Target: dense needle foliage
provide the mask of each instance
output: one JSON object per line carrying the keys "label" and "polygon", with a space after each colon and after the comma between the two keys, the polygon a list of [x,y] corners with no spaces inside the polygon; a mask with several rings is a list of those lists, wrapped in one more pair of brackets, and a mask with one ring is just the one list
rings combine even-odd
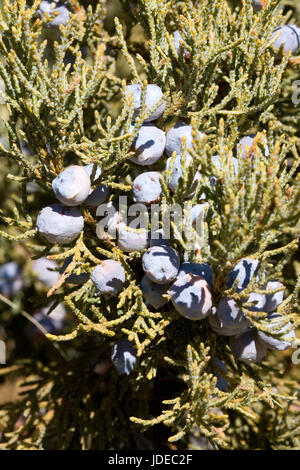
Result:
{"label": "dense needle foliage", "polygon": [[[123,252],[114,240],[99,240],[96,234],[97,218],[95,208],[81,207],[85,228],[74,242],[63,246],[50,244],[36,232],[36,217],[44,206],[57,202],[51,187],[53,179],[70,164],[86,165],[95,162],[101,170],[100,182],[110,187],[109,201],[125,195],[132,202],[132,182],[143,169],[131,162],[133,142],[148,114],[145,105],[131,130],[133,98],[125,93],[126,84],[141,83],[143,103],[147,83],[155,83],[162,89],[167,105],[156,125],[167,132],[179,119],[193,126],[193,165],[182,168],[183,176],[175,192],[169,191],[169,172],[164,172],[165,156],[146,171],[162,171],[161,217],[174,203],[182,204],[189,196],[198,167],[203,177],[190,200],[191,205],[206,200],[210,206],[199,237],[193,230],[181,232],[174,222],[170,243],[183,260],[210,264],[213,270],[213,298],[215,306],[224,295],[234,298],[251,324],[261,331],[267,331],[266,314],[242,302],[248,294],[263,292],[267,280],[280,280],[287,290],[278,311],[296,330],[299,324],[300,267],[299,248],[300,225],[300,154],[300,107],[295,104],[300,58],[273,48],[273,29],[286,23],[300,24],[300,1],[265,0],[262,10],[253,11],[251,0],[147,0],[114,2],[68,0],[69,21],[58,29],[47,27],[49,16],[38,16],[39,1],[3,0],[0,19],[1,132],[0,159],[1,233],[0,262],[17,261],[23,268],[25,287],[9,299],[0,294],[0,334],[7,346],[7,365],[0,368],[3,384],[14,383],[20,393],[16,401],[7,400],[0,408],[0,449],[182,449],[209,446],[222,449],[265,449],[300,448],[300,402],[297,365],[292,362],[293,348],[284,352],[270,351],[259,364],[246,364],[233,357],[228,337],[215,334],[207,319],[194,322],[181,317],[170,302],[157,310],[145,304],[140,287],[142,252]],[[126,283],[118,297],[99,298],[89,277],[83,285],[69,284],[68,275],[90,273],[101,260],[109,258],[120,262],[126,273]],[[69,314],[61,332],[26,336],[34,310],[51,303],[53,308],[63,302]],[[139,361],[130,375],[118,375],[111,361],[111,345],[124,336],[134,343]],[[250,257],[260,260],[259,270],[242,294],[225,285],[229,273],[240,259]],[[45,288],[32,274],[30,263],[44,255],[61,265],[71,256],[71,262],[52,287]],[[236,149],[241,138],[252,133],[257,134],[249,156]],[[182,36],[180,47],[176,49],[173,34],[178,29]],[[227,386],[223,392],[217,385],[217,377],[226,378]],[[37,191],[28,191],[28,182],[40,185]],[[238,158],[238,174],[233,170],[233,156]],[[214,164],[214,154],[220,155],[220,169]],[[197,242],[198,249],[190,250],[190,241]],[[275,326],[270,335],[281,338]],[[299,347],[297,337],[292,347]],[[198,130],[206,134],[201,140]],[[225,371],[216,359],[226,365]],[[211,185],[212,174],[217,182]]]}

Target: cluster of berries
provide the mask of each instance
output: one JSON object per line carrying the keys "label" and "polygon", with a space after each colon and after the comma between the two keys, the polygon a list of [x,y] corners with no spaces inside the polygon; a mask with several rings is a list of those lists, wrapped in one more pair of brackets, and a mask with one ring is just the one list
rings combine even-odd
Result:
{"label": "cluster of berries", "polygon": [[[268,281],[260,290],[264,293],[251,293],[248,296],[242,297],[242,302],[247,310],[254,312],[264,312],[268,314],[263,331],[256,329],[246,317],[237,303],[234,299],[227,297],[222,297],[217,306],[213,311],[209,318],[210,325],[217,334],[225,336],[230,336],[230,343],[233,354],[239,359],[245,362],[260,362],[266,354],[267,348],[271,349],[282,350],[286,349],[291,346],[292,342],[295,337],[295,333],[290,322],[286,322],[281,314],[275,311],[283,301],[284,295],[284,285],[277,281]],[[259,260],[251,258],[246,258],[241,260],[229,274],[227,281],[227,289],[235,287],[235,292],[239,293],[246,289],[253,277],[259,265]],[[271,330],[275,331],[281,339],[274,337],[274,333],[270,334]]]}
{"label": "cluster of berries", "polygon": [[[149,240],[148,230],[131,230],[122,220],[120,212],[116,211],[106,221],[106,227],[109,234],[116,229],[118,246],[125,252],[145,251],[142,257],[142,266],[144,273],[140,286],[146,303],[158,310],[170,301],[178,313],[190,320],[201,320],[207,317],[212,328],[218,334],[231,337],[232,352],[238,359],[248,362],[258,362],[263,358],[267,347],[275,349],[284,349],[290,346],[294,335],[290,324],[285,324],[281,330],[282,316],[274,311],[283,300],[283,285],[275,281],[268,282],[263,289],[271,293],[259,294],[253,293],[243,300],[249,310],[265,312],[269,314],[264,332],[256,330],[245,316],[235,300],[225,297],[221,298],[216,309],[213,304],[213,273],[210,265],[187,262],[181,262],[178,252],[171,247],[162,229],[157,230]],[[83,167],[76,165],[70,166],[55,178],[52,185],[55,196],[60,202],[44,208],[37,217],[37,229],[49,242],[62,245],[73,241],[83,229],[84,220],[77,206],[82,204],[92,207],[98,207],[109,197],[109,188],[98,181],[101,177],[101,171],[94,163]],[[132,145],[135,155],[131,161],[139,166],[151,165],[158,161],[165,151],[168,157],[166,168],[170,167],[169,159],[175,160],[169,182],[170,190],[175,191],[182,177],[181,155],[182,151],[182,138],[186,139],[187,149],[192,149],[193,139],[191,126],[184,123],[178,123],[166,134],[151,123],[160,117],[165,108],[162,92],[158,86],[149,84],[146,90],[145,105],[151,112]],[[90,277],[98,295],[118,296],[126,281],[126,274],[124,268],[118,261],[108,259],[102,261],[92,271]],[[161,195],[160,173],[151,171],[139,174],[132,183],[133,199],[137,202],[150,204],[159,200]],[[237,294],[247,287],[259,264],[256,259],[242,259],[228,277],[227,288],[235,286]],[[112,358],[119,373],[129,373],[136,364],[135,349],[131,343],[123,339],[114,345]],[[141,112],[141,85],[130,85],[125,92],[133,95],[134,107],[134,120]],[[244,157],[252,146],[255,136],[251,135],[243,138],[239,143],[238,150]],[[88,280],[88,274],[72,275],[68,278],[68,282],[83,283]],[[281,340],[275,338],[267,332],[274,324],[279,326],[278,334]],[[195,219],[201,212],[204,206],[197,204],[193,209]],[[185,160],[192,162],[192,155],[186,149]],[[67,259],[62,268],[63,273],[71,259]],[[264,149],[267,156],[269,151],[265,142]],[[238,172],[238,159],[233,165]],[[211,176],[211,185],[215,185],[215,178]],[[282,334],[287,331],[286,338],[282,339]],[[200,172],[197,177],[200,182],[201,177]],[[216,154],[215,161],[220,163]],[[104,234],[98,233],[99,239]],[[204,135],[199,133],[200,139]],[[111,200],[108,204],[114,204]]]}
{"label": "cluster of berries", "polygon": [[[263,289],[267,292],[263,294],[252,293],[243,300],[248,310],[269,313],[264,331],[254,328],[234,299],[222,297],[217,306],[213,306],[213,273],[210,265],[181,261],[178,253],[169,243],[161,229],[150,237],[147,229],[133,230],[122,221],[122,216],[118,209],[106,221],[106,233],[97,231],[98,237],[104,239],[117,233],[117,247],[126,252],[145,251],[142,257],[142,266],[144,273],[140,285],[146,303],[159,310],[170,301],[178,313],[188,319],[196,321],[208,317],[211,328],[219,335],[230,336],[232,352],[237,358],[246,362],[260,362],[264,356],[267,348],[282,350],[290,346],[295,334],[290,323],[284,322],[283,317],[275,311],[283,300],[284,286],[276,281],[267,282]],[[110,194],[109,187],[101,183],[101,170],[95,163],[84,166],[72,165],[61,172],[53,181],[52,185],[54,193],[59,202],[46,207],[39,213],[36,223],[37,231],[51,243],[61,245],[70,243],[76,239],[84,228],[84,219],[78,207],[82,205],[96,209],[107,200]],[[193,140],[192,127],[180,121],[166,133],[153,124],[163,113],[166,106],[161,88],[154,84],[148,84],[145,93],[145,105],[147,117],[132,145],[133,156],[130,161],[140,167],[155,165],[166,152],[167,157],[165,171],[170,175],[168,179],[170,191],[175,193],[183,178],[182,155],[183,140],[186,149],[184,153],[184,167],[193,166],[193,158],[188,149],[193,150]],[[91,273],[90,277],[98,295],[118,296],[126,281],[126,272],[118,261],[108,259],[101,261]],[[160,200],[162,194],[161,173],[157,171],[147,171],[139,174],[134,180],[132,186],[133,201],[148,205]],[[112,359],[118,372],[129,374],[137,362],[135,347],[124,337],[113,346]],[[227,288],[236,287],[237,294],[247,287],[259,264],[257,260],[248,258],[240,261],[228,277]],[[39,16],[57,14],[47,26],[56,27],[66,24],[69,19],[69,11],[64,1],[41,1],[39,8]],[[292,25],[286,25],[274,31],[277,36],[274,46],[295,53],[299,47],[299,29]],[[44,259],[35,261],[35,268],[40,279],[47,285],[53,285],[59,276],[59,266],[54,262],[46,268],[48,275],[42,275]],[[133,98],[134,111],[133,121],[141,114],[142,88],[138,83],[126,87],[127,96]],[[242,138],[238,145],[237,154],[245,158],[251,150],[255,139],[255,134]],[[71,274],[66,281],[76,284],[83,284],[90,278],[88,273],[77,275]],[[208,203],[195,205],[192,209],[192,223],[205,212]],[[178,53],[182,50],[182,37],[179,31],[174,32],[175,47]],[[274,326],[278,326],[278,340],[267,331]],[[237,158],[233,156],[233,170],[236,176],[239,167]],[[201,181],[201,172],[196,171],[193,188]],[[219,155],[213,155],[215,167],[220,169],[221,164]],[[60,271],[64,272],[72,259],[68,257]],[[216,177],[212,175],[209,181],[212,187],[216,185]],[[266,156],[270,153],[266,142],[262,142]],[[111,199],[106,206],[116,208],[116,203]],[[0,286],[6,282],[0,271]],[[205,135],[199,132],[197,138],[201,140]],[[128,131],[135,129],[133,123]]]}
{"label": "cluster of berries", "polygon": [[[151,248],[144,256],[143,265],[146,273],[141,282],[141,288],[147,303],[158,309],[171,300],[176,310],[183,316],[191,320],[200,320],[208,317],[210,326],[218,335],[229,336],[231,349],[234,356],[245,363],[260,362],[264,357],[268,349],[277,350],[284,350],[290,347],[295,337],[295,332],[290,322],[285,321],[283,316],[275,311],[283,301],[284,293],[284,287],[279,281],[268,281],[261,290],[265,293],[252,293],[241,300],[248,310],[255,312],[264,312],[268,314],[263,331],[256,329],[243,313],[241,308],[234,299],[227,297],[222,297],[216,307],[213,306],[212,294],[213,290],[213,273],[211,267],[207,264],[199,264],[188,262],[183,263],[178,271],[179,258],[176,251],[166,245],[155,247],[162,249],[157,251],[158,261],[153,263]],[[246,289],[253,277],[259,265],[259,260],[246,258],[241,260],[229,274],[227,281],[227,289],[235,287],[235,292],[239,293]],[[122,339],[113,346],[112,359],[119,373],[129,374],[137,363],[136,353],[132,344],[127,339]],[[161,266],[165,266],[163,257],[167,257],[167,273],[161,273]],[[175,282],[169,287],[167,284],[176,276]],[[224,384],[219,386],[217,382],[218,388],[224,389]],[[274,328],[278,337],[274,336]],[[218,381],[222,378],[217,375]],[[219,361],[223,368],[226,367]]]}

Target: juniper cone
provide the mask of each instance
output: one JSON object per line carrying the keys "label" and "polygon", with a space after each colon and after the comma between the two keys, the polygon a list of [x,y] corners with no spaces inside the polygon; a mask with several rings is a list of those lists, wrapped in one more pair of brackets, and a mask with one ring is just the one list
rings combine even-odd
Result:
{"label": "juniper cone", "polygon": [[149,235],[147,230],[143,228],[139,229],[132,228],[130,225],[128,226],[121,222],[118,226],[118,245],[122,250],[126,252],[141,251],[148,247],[149,241]]}
{"label": "juniper cone", "polygon": [[236,292],[240,292],[247,287],[259,265],[259,261],[255,259],[245,258],[238,262],[234,268],[229,274],[227,282],[227,287],[230,288],[236,285]]}
{"label": "juniper cone", "polygon": [[142,203],[149,204],[154,203],[159,201],[162,191],[160,180],[161,174],[157,172],[146,172],[141,174],[134,180],[132,188],[134,201]]}
{"label": "juniper cone", "polygon": [[125,282],[125,272],[123,268],[119,262],[112,260],[104,260],[95,268],[91,274],[91,279],[95,287],[98,294],[115,295],[119,293],[123,286]]}
{"label": "juniper cone", "polygon": [[[239,142],[237,146],[237,149],[238,153],[241,152],[243,159],[250,156],[252,160],[253,158],[253,153],[255,149],[253,148],[258,144],[259,140],[260,140],[260,143],[263,147],[263,151],[265,155],[265,156],[269,156],[269,149],[265,138],[260,139],[256,135],[252,134],[248,136],[244,136]],[[234,165],[237,165],[238,162],[235,159]],[[256,143],[256,138],[259,139],[257,142]]]}
{"label": "juniper cone", "polygon": [[222,375],[219,374],[221,373],[216,372],[217,381],[216,386],[218,389],[224,392],[228,390],[228,383],[226,379],[225,379],[223,375],[227,376],[226,375],[228,372],[227,368],[224,363],[217,358],[214,361],[217,369],[221,370]]}
{"label": "juniper cone", "polygon": [[269,291],[267,290],[273,291],[273,294],[266,294],[266,304],[265,311],[267,312],[271,312],[276,310],[283,301],[284,297],[284,290],[285,290],[284,286],[281,282],[275,281],[269,281],[266,286],[266,290]]}
{"label": "juniper cone", "polygon": [[[173,152],[176,152],[176,154],[180,155],[183,144],[185,138],[186,149],[193,149],[193,139],[192,126],[188,125],[183,122],[178,122],[175,126],[168,131],[166,135],[166,153],[168,157],[172,156]],[[200,139],[204,137],[204,134],[198,131],[198,135]]]}
{"label": "juniper cone", "polygon": [[260,10],[264,7],[265,3],[265,0],[252,0],[252,5],[255,10]]}
{"label": "juniper cone", "polygon": [[145,273],[153,282],[164,285],[169,283],[175,279],[178,273],[179,268],[180,264],[180,259],[177,251],[170,247],[171,246],[162,245],[160,246],[153,246],[147,250],[142,259],[142,266]]}
{"label": "juniper cone", "polygon": [[108,186],[104,185],[99,185],[92,191],[90,193],[84,202],[85,205],[91,207],[97,207],[101,204],[106,201],[109,195],[109,190]]}
{"label": "juniper cone", "polygon": [[160,246],[165,245],[169,246],[169,243],[163,230],[164,229],[156,229],[158,230],[154,230],[151,234],[150,245],[150,247],[156,246]]}
{"label": "juniper cone", "polygon": [[[193,165],[193,161],[192,157],[187,153],[185,157],[184,162],[182,162],[181,155],[177,153],[175,160],[171,157],[167,159],[165,169],[167,173],[170,173],[170,180],[169,187],[172,192],[176,192],[178,188],[179,183],[183,180],[184,172],[185,169]],[[201,174],[197,171],[193,181],[191,181],[191,186],[198,182],[201,178]],[[193,195],[193,192],[188,192],[188,196]]]}
{"label": "juniper cone", "polygon": [[201,263],[185,262],[180,266],[179,274],[178,272],[178,277],[185,276],[183,275],[190,274],[194,274],[204,278],[211,288],[213,287],[213,272],[211,266],[205,263]]}
{"label": "juniper cone", "polygon": [[299,339],[300,271],[300,120],[299,53],[300,3],[287,0],[64,0],[3,0],[0,9],[0,320],[0,450],[108,450],[115,454],[110,463],[120,462],[122,450],[172,450],[174,455],[183,450],[287,450],[300,448],[300,343]]}
{"label": "juniper cone", "polygon": [[[145,122],[153,121],[157,119],[161,116],[165,109],[166,105],[165,101],[163,99],[163,93],[161,89],[158,85],[154,84],[150,84],[146,86],[145,94],[145,105],[147,114],[152,111],[149,117],[145,118]],[[140,115],[141,109],[142,87],[138,83],[133,85],[128,85],[126,88],[126,94],[128,98],[132,96],[134,104],[134,111],[133,118],[135,119]]]}
{"label": "juniper cone", "polygon": [[[158,161],[162,156],[164,152],[165,148],[166,141],[165,132],[153,125],[149,123],[142,126],[137,136],[132,145],[132,149],[136,155],[130,159],[135,164],[143,166],[148,165],[152,165]],[[133,132],[134,126],[130,126],[130,132]]]}
{"label": "juniper cone", "polygon": [[284,294],[284,290],[285,290],[284,286],[281,282],[275,281],[269,281],[266,286],[266,290],[273,291],[273,294],[266,294],[267,302],[266,308],[265,312],[272,312],[277,309],[282,302],[283,302]]}
{"label": "juniper cone", "polygon": [[173,35],[174,37],[174,41],[175,47],[178,53],[179,53],[181,46],[180,41],[182,40],[182,36],[179,30],[176,30]]}
{"label": "juniper cone", "polygon": [[[212,161],[213,163],[216,167],[219,172],[223,171],[222,170],[220,159],[220,157],[218,154],[212,156]],[[235,177],[238,173],[238,160],[236,157],[232,157],[232,161],[233,173]],[[210,179],[210,185],[214,188],[216,184],[218,179],[216,176],[211,176]],[[231,179],[231,175],[229,173],[228,177],[228,181],[232,180]]]}
{"label": "juniper cone", "polygon": [[[178,54],[180,54],[181,50],[181,41],[183,38],[181,33],[179,32],[181,31],[176,30],[173,35],[175,48]],[[188,50],[184,48],[183,53],[185,58],[188,62],[190,59],[190,54]]]}
{"label": "juniper cone", "polygon": [[96,216],[101,219],[97,225],[96,233],[98,238],[102,240],[106,240],[111,238],[116,239],[117,237],[117,230],[119,226],[122,221],[122,215],[118,209],[117,203],[113,201],[103,204],[99,205],[96,212]]}
{"label": "juniper cone", "polygon": [[191,320],[201,320],[211,313],[212,305],[212,295],[208,283],[200,276],[193,274],[186,274],[179,277],[170,288],[168,292],[175,308],[181,315]]}
{"label": "juniper cone", "polygon": [[157,310],[163,306],[168,303],[168,299],[167,294],[169,286],[157,284],[155,283],[145,275],[144,275],[141,281],[140,287],[146,302]]}
{"label": "juniper cone", "polygon": [[60,204],[54,204],[46,207],[39,212],[36,223],[36,228],[39,233],[51,243],[56,244],[63,245],[71,242],[78,237],[84,226],[84,220],[79,210],[75,207],[67,207]]}
{"label": "juniper cone", "polygon": [[[84,284],[89,280],[89,275],[88,273],[84,273],[78,274],[72,273],[66,278],[66,282],[73,284],[83,285]],[[60,270],[60,274],[64,274],[70,264],[73,260],[73,256],[69,256],[71,257],[66,258]]]}
{"label": "juniper cone", "polygon": [[86,165],[83,167],[86,172],[90,178],[91,182],[93,183],[100,178],[100,177],[102,173],[101,168],[97,165],[93,163]]}
{"label": "juniper cone", "polygon": [[250,330],[236,336],[232,336],[230,339],[231,348],[234,356],[238,359],[248,364],[254,363],[258,363],[262,361],[266,353],[266,345],[260,341],[255,330]]}
{"label": "juniper cone", "polygon": [[52,185],[55,196],[59,199],[62,204],[69,206],[77,206],[84,202],[87,198],[89,194],[91,189],[91,185],[89,176],[84,168],[77,165],[74,165],[69,167],[57,176],[53,181]]}
{"label": "juniper cone", "polygon": [[222,297],[219,302],[215,313],[209,317],[209,321],[210,325],[215,332],[221,335],[227,336],[231,336],[239,334],[243,332],[248,329],[252,325],[249,321],[244,315],[242,311],[234,300],[227,297]]}
{"label": "juniper cone", "polygon": [[[66,311],[63,304],[59,304],[53,308],[53,304],[50,304],[38,310],[34,313],[33,317],[48,333],[55,334],[61,332],[64,326],[66,315]],[[42,332],[34,325],[30,323],[28,324],[25,332],[31,341],[44,340],[45,338]]]}
{"label": "juniper cone", "polygon": [[286,53],[290,51],[294,54],[299,50],[300,44],[300,29],[295,25],[285,25],[274,30],[273,36],[277,36],[279,32],[279,37],[275,39],[273,44],[275,48],[283,47],[283,49]]}
{"label": "juniper cone", "polygon": [[203,203],[205,204],[197,204],[193,206],[191,212],[191,216],[192,224],[194,224],[195,225],[199,219],[204,219],[208,209],[209,209],[209,204],[207,203]]}
{"label": "juniper cone", "polygon": [[262,290],[269,291],[273,291],[275,294],[267,294],[251,293],[247,300],[247,303],[253,303],[253,306],[248,306],[248,310],[256,311],[271,312],[277,309],[278,306],[283,302],[284,292],[284,287],[282,283],[275,281],[271,281],[262,287]]}

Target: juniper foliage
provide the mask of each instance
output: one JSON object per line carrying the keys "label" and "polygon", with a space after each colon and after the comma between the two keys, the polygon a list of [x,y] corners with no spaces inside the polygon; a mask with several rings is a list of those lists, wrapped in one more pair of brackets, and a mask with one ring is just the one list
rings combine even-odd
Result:
{"label": "juniper foliage", "polygon": [[[70,22],[54,31],[46,27],[47,17],[40,19],[37,12],[40,1],[4,0],[0,17],[0,74],[2,81],[1,129],[5,140],[0,146],[1,182],[2,260],[17,247],[11,256],[27,264],[28,257],[37,258],[45,255],[61,264],[71,256],[72,260],[55,285],[46,293],[28,274],[27,285],[29,297],[22,293],[12,302],[2,297],[4,327],[18,345],[20,341],[12,332],[36,305],[65,302],[73,319],[62,334],[48,334],[47,350],[38,353],[29,348],[30,354],[12,353],[9,366],[0,370],[1,377],[21,379],[23,392],[17,403],[5,403],[0,411],[1,449],[79,448],[83,449],[194,448],[201,437],[214,448],[300,448],[299,386],[290,351],[282,354],[270,352],[261,364],[247,365],[234,359],[227,338],[214,333],[206,320],[194,322],[182,318],[169,303],[157,312],[145,305],[140,287],[141,252],[124,253],[112,240],[99,240],[96,235],[97,218],[93,209],[81,208],[85,221],[84,230],[76,241],[66,247],[49,244],[36,233],[35,222],[39,209],[55,201],[51,186],[52,180],[69,164],[97,164],[101,170],[101,182],[110,188],[114,198],[125,194],[132,201],[131,188],[135,175],[131,146],[149,112],[144,105],[147,82],[161,86],[167,106],[157,125],[167,131],[178,119],[192,124],[193,130],[193,165],[183,168],[183,177],[175,193],[169,191],[170,172],[165,172],[162,181],[161,220],[173,204],[183,202],[195,188],[190,204],[202,203],[203,193],[210,208],[199,236],[192,228],[185,232],[173,222],[170,242],[184,260],[211,264],[214,275],[214,303],[225,295],[234,298],[252,325],[280,339],[279,325],[270,330],[264,312],[253,312],[243,299],[251,293],[263,293],[267,281],[277,279],[286,286],[285,299],[278,310],[282,315],[282,326],[290,322],[294,329],[299,326],[299,252],[300,220],[299,135],[300,109],[292,103],[300,60],[272,47],[274,28],[289,21],[300,22],[299,2],[268,0],[260,11],[253,11],[251,0],[235,1],[213,0],[156,0],[122,1],[123,7],[111,25],[105,0],[91,2],[69,0]],[[125,270],[127,282],[119,297],[108,299],[97,296],[91,280],[79,287],[66,282],[70,274],[90,273],[101,259],[119,260]],[[118,376],[110,361],[111,344],[125,336],[136,345],[138,364],[130,376]],[[261,261],[256,275],[241,294],[225,287],[227,276],[239,260],[247,256]],[[130,133],[133,112],[133,98],[125,94],[125,85],[131,83],[142,84],[142,110]],[[242,135],[257,133],[251,152],[244,158],[237,145]],[[227,391],[221,391],[217,386],[217,374],[227,380]],[[36,182],[42,191],[29,194],[25,185]],[[180,51],[176,49],[173,34],[176,29],[181,33]],[[198,188],[193,181],[199,165],[203,175]],[[161,171],[164,164],[160,160],[150,168]],[[226,365],[227,373],[216,364],[216,357]],[[238,174],[234,173],[233,158],[238,157]],[[216,167],[213,157],[218,152],[221,168]],[[199,250],[189,250],[191,241],[197,242]],[[210,176],[216,176],[216,184],[211,187]],[[264,141],[268,143],[269,155],[264,152]],[[204,140],[198,137],[198,130],[205,133]],[[182,156],[187,148],[183,141]],[[293,348],[300,344],[295,338]]]}

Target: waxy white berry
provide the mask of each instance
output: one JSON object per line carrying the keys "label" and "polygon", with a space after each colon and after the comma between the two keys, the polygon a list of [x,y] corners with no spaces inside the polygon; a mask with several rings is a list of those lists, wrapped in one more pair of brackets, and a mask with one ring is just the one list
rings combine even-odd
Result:
{"label": "waxy white berry", "polygon": [[148,172],[142,173],[137,177],[135,179],[133,183],[132,189],[134,197],[135,202],[149,204],[156,202],[160,199],[162,191],[160,180],[161,175],[159,172],[155,172],[151,171],[153,172]]}
{"label": "waxy white berry", "polygon": [[67,206],[77,206],[83,203],[87,198],[90,192],[91,188],[91,184],[89,176],[84,168],[80,166],[76,165],[72,165],[59,174],[53,181],[52,184],[53,190],[57,199],[59,199],[61,203]]}
{"label": "waxy white berry", "polygon": [[294,54],[297,52],[300,46],[300,30],[297,26],[293,25],[285,25],[275,29],[272,37],[276,36],[280,33],[278,38],[274,41],[273,45],[278,49],[283,45],[284,52],[289,52],[290,51]]}
{"label": "waxy white berry", "polygon": [[126,252],[141,251],[147,248],[149,241],[149,236],[147,228],[139,228],[131,227],[130,223],[132,219],[128,219],[129,226],[125,225],[123,222],[118,225],[118,245],[122,250]]}
{"label": "waxy white berry", "polygon": [[168,298],[164,296],[167,294],[169,286],[154,283],[148,276],[144,275],[141,281],[140,287],[144,296],[146,303],[150,305],[156,309],[163,307],[168,302]]}
{"label": "waxy white berry", "polygon": [[200,264],[192,262],[184,262],[180,267],[179,274],[178,272],[178,277],[185,276],[183,275],[190,274],[194,274],[203,278],[204,278],[211,288],[213,287],[213,272],[211,266],[205,263],[200,263]]}
{"label": "waxy white berry", "polygon": [[[188,148],[193,149],[193,143],[192,126],[188,125],[183,122],[179,122],[167,132],[166,137],[166,152],[168,157],[171,157],[174,151],[179,155],[181,154],[181,150],[184,137],[186,142],[185,144],[188,153]],[[204,133],[198,132],[199,137],[202,138],[204,137]]]}
{"label": "waxy white berry", "polygon": [[[163,96],[162,89],[161,91],[160,87],[154,84],[149,84],[146,88],[146,95],[145,102],[146,110],[149,111],[153,110],[151,114],[144,122],[149,122],[158,119],[162,115],[164,111],[166,106],[166,101],[162,100]],[[134,104],[134,108],[133,119],[136,119],[139,115],[141,111],[141,84],[134,84],[132,85],[126,86],[126,95],[133,95]],[[162,102],[159,104],[160,100]]]}
{"label": "waxy white berry", "polygon": [[245,317],[242,311],[234,300],[227,297],[222,297],[219,302],[217,308],[216,312],[209,317],[209,322],[212,329],[218,334],[224,336],[231,336],[239,334],[247,330],[251,325],[250,321]]}
{"label": "waxy white berry", "polygon": [[[169,183],[169,187],[172,192],[176,192],[180,181],[183,177],[183,169],[187,169],[193,163],[193,159],[188,152],[185,156],[185,160],[186,161],[182,162],[181,155],[177,154],[174,161],[171,157],[167,159],[166,164],[165,170],[167,174],[170,178]],[[201,179],[201,175],[199,171],[197,171],[194,177],[193,184],[199,183]],[[191,197],[194,191],[191,191],[190,195]]]}
{"label": "waxy white berry", "polygon": [[[250,134],[250,135],[242,137],[242,139],[238,142],[237,149],[237,153],[239,154],[241,153],[243,160],[247,157],[249,158],[250,156],[251,160],[253,160],[254,148],[254,141],[257,134]],[[263,151],[265,156],[268,157],[270,153],[266,137],[260,138],[256,145],[262,145],[263,147]],[[236,162],[235,165],[239,162]]]}
{"label": "waxy white berry", "polygon": [[154,282],[158,284],[167,284],[173,281],[176,277],[178,273],[180,265],[180,259],[178,253],[172,248],[168,246],[163,245],[161,246],[153,246],[149,248],[143,256],[142,261],[143,269],[146,275]]}
{"label": "waxy white berry", "polygon": [[125,272],[121,264],[114,260],[105,260],[100,263],[91,273],[91,279],[95,287],[98,294],[104,294],[110,296],[114,296],[118,294],[121,290],[125,282]]}
{"label": "waxy white berry", "polygon": [[230,340],[231,349],[234,356],[238,359],[248,364],[253,363],[260,363],[266,354],[267,349],[264,343],[261,342],[258,337],[255,329],[253,329],[240,334],[241,335],[231,337]]}
{"label": "waxy white berry", "polygon": [[[151,165],[157,162],[161,157],[165,149],[166,139],[165,132],[155,126],[151,124],[144,124],[140,129],[138,135],[134,141],[131,150],[135,152],[135,156],[130,159],[133,163],[143,166],[147,165]],[[130,132],[132,132],[134,126],[131,125]]]}
{"label": "waxy white berry", "polygon": [[158,229],[151,232],[150,245],[150,247],[155,246],[169,245],[168,239],[167,239],[163,229]]}
{"label": "waxy white berry", "polygon": [[[89,279],[89,277],[90,277],[88,273],[82,273],[78,274],[72,273],[66,278],[66,282],[70,283],[71,284],[82,285],[86,283]],[[72,261],[72,256],[68,256],[70,257],[66,258],[60,270],[60,274],[63,274],[66,270],[69,265]]]}
{"label": "waxy white berry", "polygon": [[210,314],[212,307],[212,296],[210,288],[205,279],[195,274],[186,274],[181,276],[173,283],[168,292],[175,309],[183,316],[191,320],[199,320],[203,319]]}
{"label": "waxy white berry", "polygon": [[75,207],[67,207],[57,203],[46,207],[41,210],[37,218],[36,227],[37,231],[51,243],[56,244],[63,245],[71,242],[78,237],[84,226],[84,220],[79,210]]}
{"label": "waxy white berry", "polygon": [[229,273],[227,283],[227,287],[230,288],[236,283],[236,292],[240,292],[247,287],[255,272],[260,262],[256,259],[249,258],[245,258],[240,260],[231,272]]}

